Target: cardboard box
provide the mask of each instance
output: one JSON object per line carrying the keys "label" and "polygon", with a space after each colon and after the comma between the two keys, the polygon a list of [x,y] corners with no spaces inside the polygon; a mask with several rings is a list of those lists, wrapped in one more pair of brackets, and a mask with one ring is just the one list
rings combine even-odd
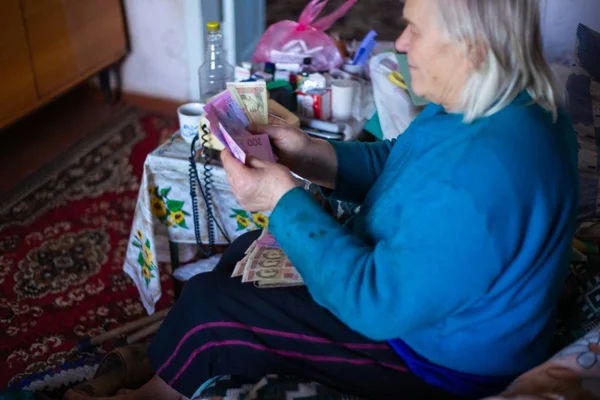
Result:
{"label": "cardboard box", "polygon": [[306,93],[302,92],[297,92],[298,108],[298,113],[300,117],[324,120],[330,120],[332,111],[331,106],[331,89],[315,89]]}

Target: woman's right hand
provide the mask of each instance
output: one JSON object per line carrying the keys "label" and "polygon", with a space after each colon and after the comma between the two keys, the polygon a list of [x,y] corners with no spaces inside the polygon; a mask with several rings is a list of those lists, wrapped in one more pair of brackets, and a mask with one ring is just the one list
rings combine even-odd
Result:
{"label": "woman's right hand", "polygon": [[268,134],[272,145],[275,149],[277,155],[280,159],[278,162],[293,170],[302,159],[306,159],[310,150],[312,140],[306,133],[299,129],[292,126],[274,125],[263,125],[261,126],[252,126],[251,131],[258,134]]}
{"label": "woman's right hand", "polygon": [[331,189],[335,189],[335,183],[337,172],[337,156],[331,144],[325,140],[312,138],[300,129],[291,126],[277,125],[252,127],[251,131],[255,133],[264,133],[268,135],[279,159],[278,162],[305,179]]}

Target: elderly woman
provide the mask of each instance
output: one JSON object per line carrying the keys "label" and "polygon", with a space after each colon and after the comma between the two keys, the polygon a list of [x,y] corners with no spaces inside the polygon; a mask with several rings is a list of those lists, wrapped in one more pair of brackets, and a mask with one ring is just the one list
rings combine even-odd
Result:
{"label": "elderly woman", "polygon": [[[149,348],[149,356],[157,376],[128,398],[193,396],[202,384],[217,376],[237,375],[253,380],[272,373],[289,374],[321,382],[348,393],[379,398],[477,398],[500,392],[517,376],[543,362],[549,356],[557,302],[569,264],[578,203],[577,146],[568,118],[559,109],[560,90],[556,88],[541,49],[539,0],[407,0],[403,14],[408,26],[396,43],[397,51],[407,52],[414,91],[431,102],[398,140],[378,143],[332,143],[310,138],[298,129],[266,126],[280,157],[278,165],[251,159],[245,166],[225,151],[221,156],[234,194],[247,210],[274,210],[268,227],[306,282],[306,288],[258,289],[231,276],[231,270],[257,234],[242,237],[227,251],[215,272],[198,276],[189,282]],[[289,171],[331,190],[333,197],[363,205],[349,227],[340,225],[320,208]]]}

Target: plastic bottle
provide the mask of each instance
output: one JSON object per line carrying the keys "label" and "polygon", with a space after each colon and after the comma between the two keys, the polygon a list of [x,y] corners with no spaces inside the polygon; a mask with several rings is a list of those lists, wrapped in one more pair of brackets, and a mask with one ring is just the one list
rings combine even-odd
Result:
{"label": "plastic bottle", "polygon": [[205,61],[199,68],[200,101],[205,103],[212,97],[218,94],[226,89],[226,83],[234,80],[234,68],[226,59],[226,53],[224,49],[223,38],[220,28],[220,22],[209,22],[207,25],[207,35],[206,42]]}
{"label": "plastic bottle", "polygon": [[301,75],[304,77],[308,77],[310,72],[311,72],[312,62],[312,58],[310,57],[306,57],[308,58],[304,58],[303,62]]}

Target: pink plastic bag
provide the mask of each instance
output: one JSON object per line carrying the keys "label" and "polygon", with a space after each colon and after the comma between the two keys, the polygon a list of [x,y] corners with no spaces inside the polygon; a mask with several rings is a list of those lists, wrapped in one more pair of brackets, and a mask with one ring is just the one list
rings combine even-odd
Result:
{"label": "pink plastic bag", "polygon": [[329,0],[312,0],[303,11],[298,22],[286,20],[273,24],[263,35],[257,46],[252,61],[256,63],[266,62],[303,64],[304,59],[310,57],[312,61],[312,71],[323,71],[340,67],[344,61],[333,39],[324,32],[328,29],[354,5],[357,0],[348,0],[336,10],[327,16],[315,21],[326,5]]}

